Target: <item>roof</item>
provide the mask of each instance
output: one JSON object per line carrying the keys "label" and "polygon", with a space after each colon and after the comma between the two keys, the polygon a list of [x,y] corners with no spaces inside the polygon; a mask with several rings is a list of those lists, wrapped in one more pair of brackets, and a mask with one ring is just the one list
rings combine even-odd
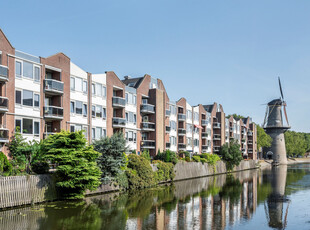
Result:
{"label": "roof", "polygon": [[210,104],[212,105],[203,105],[204,109],[208,112],[211,113],[213,109],[214,105],[215,104]]}
{"label": "roof", "polygon": [[123,83],[127,86],[129,86],[137,89],[141,83],[144,77],[139,77],[141,78],[130,78],[122,80]]}
{"label": "roof", "polygon": [[282,100],[280,99],[275,99],[271,101],[267,104],[270,105],[282,105]]}

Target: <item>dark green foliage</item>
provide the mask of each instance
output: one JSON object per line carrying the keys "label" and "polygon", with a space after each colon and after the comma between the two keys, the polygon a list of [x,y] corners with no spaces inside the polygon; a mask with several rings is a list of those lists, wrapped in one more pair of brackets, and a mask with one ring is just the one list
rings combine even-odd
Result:
{"label": "dark green foliage", "polygon": [[149,150],[144,150],[141,155],[141,157],[143,157],[150,162],[151,160],[150,153],[149,155]]}
{"label": "dark green foliage", "polygon": [[231,118],[229,117],[233,116],[234,119],[237,120],[245,118],[244,116],[236,114],[232,114],[232,115],[227,115],[226,118]]}
{"label": "dark green foliage", "polygon": [[266,147],[270,147],[272,142],[272,138],[268,135],[262,127],[258,125],[256,125],[257,129],[257,149],[259,152],[261,148]]}
{"label": "dark green foliage", "polygon": [[200,162],[203,164],[207,163],[207,159],[203,158],[200,158]]}
{"label": "dark green foliage", "polygon": [[216,172],[216,166],[217,162],[221,160],[221,158],[216,154],[212,154],[204,153],[202,154],[201,155],[201,162],[203,158],[205,161],[206,159],[206,163],[207,161],[208,165],[214,166],[213,167],[214,172]]}
{"label": "dark green foliage", "polygon": [[292,131],[288,131],[286,132],[285,133],[285,140],[287,155],[292,157],[305,156],[303,155],[307,152],[310,145],[309,138],[309,134],[301,133]]}
{"label": "dark green foliage", "polygon": [[200,156],[198,155],[194,155],[192,158],[194,162],[200,162]]}
{"label": "dark green foliage", "polygon": [[124,158],[124,154],[126,151],[126,141],[122,133],[117,133],[112,136],[103,138],[93,142],[94,150],[102,154],[97,160],[98,165],[102,172],[102,181],[106,183],[112,180],[121,172],[122,167],[124,167],[126,163],[126,159]]}
{"label": "dark green foliage", "polygon": [[155,173],[156,178],[157,182],[169,181],[174,179],[175,175],[174,170],[174,165],[171,163],[167,163],[157,160],[152,162],[154,163],[152,164],[156,165],[157,169],[158,169]]}
{"label": "dark green foliage", "polygon": [[230,171],[236,166],[238,166],[243,159],[241,150],[240,149],[240,145],[234,142],[232,142],[228,145],[227,143],[222,146],[220,150],[220,155],[222,159],[226,164],[227,170]]}
{"label": "dark green foliage", "polygon": [[12,173],[12,165],[8,160],[6,156],[3,152],[0,152],[0,176],[10,176]]}
{"label": "dark green foliage", "polygon": [[219,193],[220,197],[222,197],[226,199],[229,198],[230,202],[234,204],[238,203],[239,199],[240,201],[240,197],[242,190],[242,185],[239,180],[235,178],[231,175],[230,175],[226,177],[226,182]]}
{"label": "dark green foliage", "polygon": [[176,153],[170,150],[167,150],[163,152],[160,152],[156,155],[154,159],[157,160],[163,161],[166,162],[170,162],[174,164],[176,164],[178,161],[178,157]]}
{"label": "dark green foliage", "polygon": [[156,183],[155,174],[153,171],[149,161],[142,157],[138,156],[134,154],[130,154],[128,157],[128,163],[127,167],[126,174],[128,178],[129,189],[135,189],[149,187],[154,186]]}
{"label": "dark green foliage", "polygon": [[189,156],[186,156],[185,159],[186,162],[190,162],[191,160]]}
{"label": "dark green foliage", "polygon": [[31,161],[30,163],[32,172],[34,172],[37,174],[43,174],[48,173],[49,169],[49,165],[46,158],[45,159],[44,141],[40,141],[42,142],[33,142],[29,144],[29,149],[31,157]]}
{"label": "dark green foliage", "polygon": [[100,185],[100,180],[101,172],[95,160],[101,155],[93,149],[93,146],[88,145],[82,131],[76,132],[61,131],[61,132],[48,137],[45,141],[44,151],[46,151],[47,157],[52,163],[58,164],[55,175],[56,177],[56,185],[63,197],[69,199],[79,199],[84,197],[84,194],[87,189],[94,190]]}
{"label": "dark green foliage", "polygon": [[129,188],[128,179],[125,171],[123,171],[116,176],[116,181],[120,187],[121,189],[126,190]]}

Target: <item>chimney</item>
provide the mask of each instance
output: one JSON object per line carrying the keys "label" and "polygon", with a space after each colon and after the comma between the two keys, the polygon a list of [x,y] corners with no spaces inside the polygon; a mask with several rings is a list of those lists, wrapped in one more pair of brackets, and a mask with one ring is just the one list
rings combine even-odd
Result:
{"label": "chimney", "polygon": [[124,76],[124,79],[127,80],[131,78],[131,77],[127,75],[128,76]]}

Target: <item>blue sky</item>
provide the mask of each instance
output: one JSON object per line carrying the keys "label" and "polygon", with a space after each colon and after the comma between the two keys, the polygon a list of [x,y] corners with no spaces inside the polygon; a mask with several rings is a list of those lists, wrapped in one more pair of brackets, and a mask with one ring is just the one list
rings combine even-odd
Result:
{"label": "blue sky", "polygon": [[266,106],[260,105],[280,96],[276,77],[281,77],[284,94],[287,104],[288,117],[293,130],[306,132],[310,132],[310,1],[295,1],[271,0],[250,1],[246,0],[200,1],[161,0],[151,1],[146,0],[106,1],[65,1],[61,0],[37,1],[2,1],[1,6],[1,16],[0,27],[16,49],[43,57],[62,51],[69,56],[73,62],[89,72],[96,73],[112,70],[121,78],[126,75],[138,78],[146,73],[163,80],[171,100],[177,100],[183,96],[193,105],[217,102],[223,104],[226,114],[235,113],[252,116],[255,122],[262,123]]}

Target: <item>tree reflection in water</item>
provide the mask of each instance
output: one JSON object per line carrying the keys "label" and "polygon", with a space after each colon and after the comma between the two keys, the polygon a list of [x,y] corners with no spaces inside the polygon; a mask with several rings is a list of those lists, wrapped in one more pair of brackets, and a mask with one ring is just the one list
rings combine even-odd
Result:
{"label": "tree reflection in water", "polygon": [[[90,197],[78,202],[53,202],[38,206],[0,212],[0,229],[44,229],[48,230],[67,229],[89,229],[93,230],[102,229],[208,229],[218,229],[233,228],[243,222],[251,221],[259,205],[265,206],[267,219],[266,226],[273,228],[282,229],[286,226],[287,218],[288,196],[294,192],[293,185],[302,180],[310,171],[298,169],[288,170],[286,166],[263,171],[252,170],[236,173],[229,176],[223,175],[176,182],[172,185],[168,185],[144,190],[118,194],[114,193]],[[309,188],[310,186],[304,184],[304,188]]]}

